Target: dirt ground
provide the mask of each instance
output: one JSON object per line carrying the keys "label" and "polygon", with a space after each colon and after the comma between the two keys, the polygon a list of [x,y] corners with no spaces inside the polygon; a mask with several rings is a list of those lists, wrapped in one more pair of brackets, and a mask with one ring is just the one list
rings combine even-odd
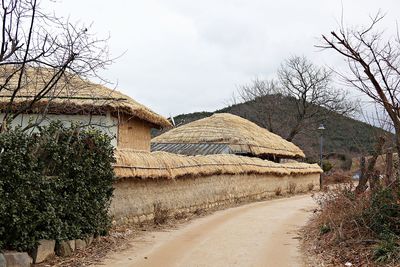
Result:
{"label": "dirt ground", "polygon": [[114,266],[142,267],[149,266],[277,266],[304,266],[303,258],[299,250],[299,238],[298,231],[307,221],[316,205],[310,195],[304,195],[288,198],[259,202],[216,212],[211,215],[194,220],[173,230],[153,232],[149,232],[133,240],[129,249],[108,255],[104,261],[97,266],[109,267]]}

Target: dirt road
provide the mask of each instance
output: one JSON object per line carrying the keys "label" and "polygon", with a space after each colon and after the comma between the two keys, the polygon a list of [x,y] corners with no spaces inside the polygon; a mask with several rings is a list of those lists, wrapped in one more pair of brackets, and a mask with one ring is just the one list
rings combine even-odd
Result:
{"label": "dirt road", "polygon": [[183,267],[194,266],[253,266],[257,267],[266,266],[277,267],[286,266],[302,266],[302,259],[298,249],[297,229],[305,224],[315,203],[310,196],[303,195],[290,198],[253,203],[239,207],[216,212],[211,215],[193,221],[175,230],[161,232],[149,233],[137,240],[133,241],[134,245],[131,249],[111,256],[100,266],[125,266],[129,267],[162,266],[179,266]]}

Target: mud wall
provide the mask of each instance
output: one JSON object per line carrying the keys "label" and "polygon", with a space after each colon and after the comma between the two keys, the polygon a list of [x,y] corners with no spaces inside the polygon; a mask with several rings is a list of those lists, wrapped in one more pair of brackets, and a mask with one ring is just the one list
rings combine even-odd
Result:
{"label": "mud wall", "polygon": [[154,219],[155,206],[164,210],[168,210],[171,215],[188,212],[195,212],[200,209],[208,209],[223,205],[236,202],[257,200],[270,197],[275,195],[277,190],[281,189],[282,194],[288,193],[290,187],[295,187],[295,193],[303,192],[319,188],[319,173],[306,175],[277,177],[272,175],[220,175],[194,178],[192,177],[173,180],[159,179],[121,179],[116,182],[114,186],[115,190],[113,200],[111,205],[110,214],[114,217],[115,223],[136,223]]}

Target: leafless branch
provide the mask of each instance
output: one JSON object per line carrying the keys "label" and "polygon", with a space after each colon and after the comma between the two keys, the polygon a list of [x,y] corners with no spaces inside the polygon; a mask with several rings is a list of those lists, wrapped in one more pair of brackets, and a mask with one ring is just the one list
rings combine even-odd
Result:
{"label": "leafless branch", "polygon": [[[0,23],[2,25],[0,47],[0,97],[8,97],[8,105],[2,106],[1,111],[4,115],[0,130],[7,129],[7,122],[11,121],[20,115],[27,112],[45,97],[48,102],[52,101],[51,96],[55,97],[59,94],[53,91],[59,88],[67,89],[67,85],[61,86],[57,83],[62,79],[62,83],[68,83],[67,75],[77,75],[83,79],[94,78],[101,81],[106,81],[98,73],[113,61],[110,57],[107,45],[108,38],[99,39],[90,32],[90,27],[51,15],[47,14],[41,9],[37,0],[1,0]],[[34,92],[29,92],[33,96],[21,105],[15,105],[16,97],[32,87],[33,82],[37,88]],[[73,96],[77,89],[72,89],[69,95]],[[32,72],[36,73],[35,77],[31,77]]]}

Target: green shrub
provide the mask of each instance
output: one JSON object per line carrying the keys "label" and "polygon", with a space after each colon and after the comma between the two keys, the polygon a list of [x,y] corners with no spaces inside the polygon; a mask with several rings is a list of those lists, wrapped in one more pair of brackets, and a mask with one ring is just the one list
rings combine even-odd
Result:
{"label": "green shrub", "polygon": [[327,160],[323,160],[322,163],[322,168],[324,172],[327,172],[333,168],[333,165]]}
{"label": "green shrub", "polygon": [[330,226],[326,224],[323,224],[321,225],[319,230],[321,235],[325,234],[331,231],[331,230]]}
{"label": "green shrub", "polygon": [[379,263],[397,262],[400,258],[400,252],[399,237],[395,235],[391,234],[385,234],[381,235],[381,241],[375,247],[373,251],[373,256],[375,261]]}
{"label": "green shrub", "polygon": [[0,248],[13,249],[21,251],[31,250],[35,247],[39,239],[47,239],[64,240],[84,237],[92,234],[96,235],[105,233],[110,225],[110,219],[107,214],[112,194],[112,184],[114,177],[112,166],[114,159],[110,138],[93,129],[81,130],[77,125],[67,129],[60,123],[52,123],[49,127],[39,128],[39,133],[27,134],[18,129],[0,134]]}
{"label": "green shrub", "polygon": [[380,263],[386,263],[400,260],[400,204],[400,192],[398,187],[389,187],[377,190],[372,194],[369,208],[365,211],[364,220],[368,222],[370,229],[374,231],[379,238],[380,241],[373,251],[374,260]]}
{"label": "green shrub", "polygon": [[387,187],[376,191],[372,194],[370,207],[366,210],[365,215],[366,220],[368,220],[370,228],[379,235],[386,234],[384,235],[391,234],[400,236],[400,190],[396,188]]}

